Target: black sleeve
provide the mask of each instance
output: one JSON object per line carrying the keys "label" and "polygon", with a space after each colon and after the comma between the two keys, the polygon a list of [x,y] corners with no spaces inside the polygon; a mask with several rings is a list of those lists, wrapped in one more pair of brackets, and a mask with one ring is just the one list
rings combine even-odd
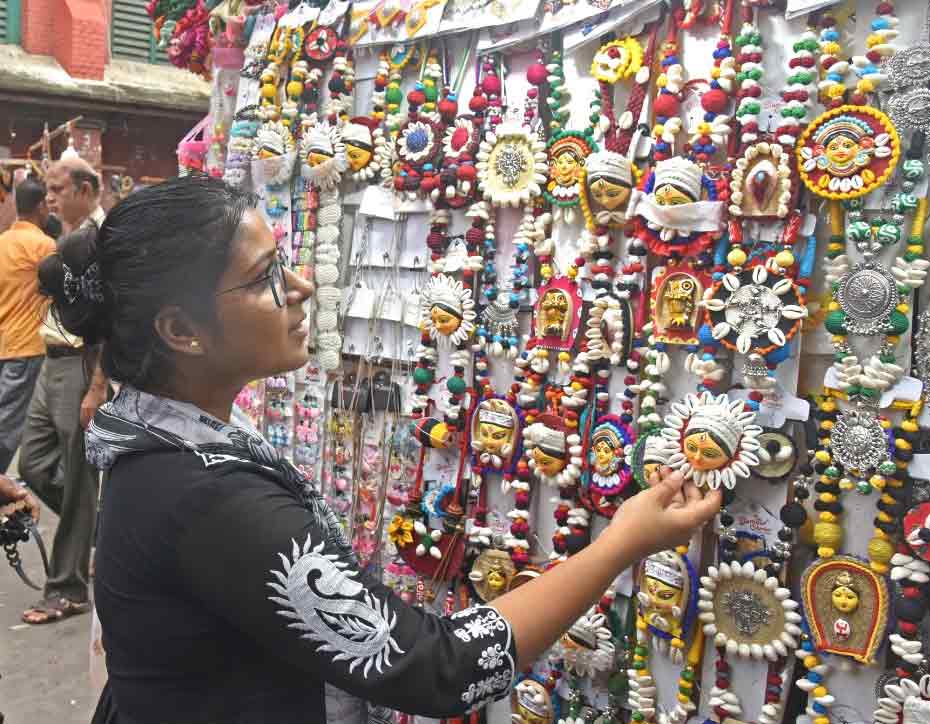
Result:
{"label": "black sleeve", "polygon": [[296,496],[267,479],[247,471],[223,474],[184,506],[191,520],[176,549],[182,582],[199,601],[280,658],[309,673],[367,701],[407,713],[440,718],[468,713],[509,694],[515,671],[516,652],[510,625],[495,609],[481,605],[443,618],[405,604],[389,589],[360,571],[324,502],[307,508]]}

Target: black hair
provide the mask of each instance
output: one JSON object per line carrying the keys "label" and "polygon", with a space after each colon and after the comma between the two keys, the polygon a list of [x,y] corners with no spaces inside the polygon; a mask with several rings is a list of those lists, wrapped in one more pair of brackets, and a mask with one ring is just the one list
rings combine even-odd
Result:
{"label": "black hair", "polygon": [[21,217],[28,216],[36,212],[36,211],[44,200],[46,195],[46,189],[45,184],[40,180],[29,176],[15,187],[15,203],[17,215]]}
{"label": "black hair", "polygon": [[100,192],[100,181],[99,177],[96,173],[79,168],[70,168],[68,172],[75,190],[79,190],[84,182],[91,185],[92,192],[96,197]]}
{"label": "black hair", "polygon": [[[197,320],[212,322],[217,284],[228,264],[232,243],[245,211],[256,206],[255,196],[237,191],[220,181],[199,174],[169,180],[134,193],[119,202],[109,213],[98,231],[89,223],[61,240],[58,253],[43,261],[39,268],[40,290],[52,297],[61,323],[70,332],[83,338],[87,344],[104,343],[101,359],[104,373],[114,380],[144,389],[161,386],[171,371],[171,354],[156,332],[154,322],[161,308],[175,303]],[[92,277],[81,289],[93,289],[93,277],[100,278],[99,294],[75,294],[73,280],[70,291],[65,289],[66,265],[69,278]]]}

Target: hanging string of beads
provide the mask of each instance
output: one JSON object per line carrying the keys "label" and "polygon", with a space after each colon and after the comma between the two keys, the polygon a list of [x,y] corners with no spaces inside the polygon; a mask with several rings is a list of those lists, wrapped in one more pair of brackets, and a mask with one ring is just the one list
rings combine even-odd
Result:
{"label": "hanging string of beads", "polygon": [[654,149],[653,157],[656,162],[671,158],[674,152],[673,146],[675,139],[683,126],[679,115],[685,81],[684,67],[681,63],[678,33],[684,12],[679,6],[671,14],[667,36],[662,46],[660,65],[662,71],[656,81],[658,92],[654,103],[655,123],[653,127]]}

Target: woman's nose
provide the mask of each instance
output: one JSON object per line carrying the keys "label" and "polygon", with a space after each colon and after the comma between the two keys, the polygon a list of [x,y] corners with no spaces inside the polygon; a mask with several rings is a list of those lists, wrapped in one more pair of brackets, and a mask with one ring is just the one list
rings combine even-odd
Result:
{"label": "woman's nose", "polygon": [[290,270],[284,270],[287,276],[288,304],[300,304],[313,295],[314,287],[312,282],[306,279]]}

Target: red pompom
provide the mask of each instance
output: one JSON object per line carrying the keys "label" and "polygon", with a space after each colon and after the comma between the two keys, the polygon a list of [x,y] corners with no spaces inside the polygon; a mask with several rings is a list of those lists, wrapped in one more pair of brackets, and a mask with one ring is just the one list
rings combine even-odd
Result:
{"label": "red pompom", "polygon": [[458,105],[457,103],[446,98],[439,102],[438,109],[441,116],[448,122],[455,118],[458,112]]}
{"label": "red pompom", "polygon": [[409,92],[407,97],[408,103],[412,106],[420,106],[426,102],[426,98],[425,93],[421,90],[414,89]]}
{"label": "red pompom", "polygon": [[487,99],[482,95],[476,94],[469,100],[469,109],[474,113],[479,113],[484,111],[487,107]]}
{"label": "red pompom", "polygon": [[546,67],[541,63],[533,63],[527,70],[527,79],[529,83],[535,86],[539,86],[546,82],[548,75]]}
{"label": "red pompom", "polygon": [[712,88],[701,96],[701,104],[703,109],[708,112],[718,114],[722,113],[727,108],[728,98],[726,92],[719,88]]}
{"label": "red pompom", "polygon": [[680,100],[676,95],[669,93],[661,93],[656,100],[654,109],[657,116],[668,117],[677,116],[680,105]]}
{"label": "red pompom", "polygon": [[461,165],[458,170],[457,175],[460,180],[474,181],[477,175],[475,167],[470,165]]}
{"label": "red pompom", "polygon": [[500,78],[496,75],[491,75],[489,74],[484,77],[482,81],[481,86],[485,93],[489,95],[500,95],[501,89],[501,83]]}

